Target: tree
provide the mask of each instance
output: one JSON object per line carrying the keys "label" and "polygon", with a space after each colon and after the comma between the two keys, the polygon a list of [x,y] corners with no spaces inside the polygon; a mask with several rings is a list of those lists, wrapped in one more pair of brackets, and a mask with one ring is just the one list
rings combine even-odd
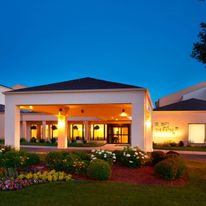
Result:
{"label": "tree", "polygon": [[191,56],[196,59],[200,62],[206,65],[206,23],[201,23],[200,25],[202,30],[200,31],[198,35],[199,41],[193,44],[193,48]]}

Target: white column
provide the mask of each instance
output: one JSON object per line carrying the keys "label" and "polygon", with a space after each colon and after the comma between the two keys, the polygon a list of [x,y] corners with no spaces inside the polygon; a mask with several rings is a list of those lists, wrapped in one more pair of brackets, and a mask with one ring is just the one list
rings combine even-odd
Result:
{"label": "white column", "polygon": [[48,123],[48,138],[46,139],[50,140],[51,137],[50,126],[52,124]]}
{"label": "white column", "polygon": [[5,145],[10,145],[10,146],[15,148],[16,149],[20,149],[20,111],[19,107],[11,103],[6,100],[5,111]]}
{"label": "white column", "polygon": [[42,121],[42,139],[44,139],[45,141],[46,137],[46,121]]}
{"label": "white column", "polygon": [[31,127],[30,129],[31,125],[30,123],[27,123],[27,141],[29,142],[31,138]]}
{"label": "white column", "polygon": [[90,137],[90,130],[88,121],[86,121],[84,122],[85,134],[84,132],[85,136],[86,137],[84,137],[86,141],[89,141],[90,139],[89,135]]}
{"label": "white column", "polygon": [[67,148],[67,119],[64,117],[59,118],[58,116],[58,149],[63,149]]}
{"label": "white column", "polygon": [[141,148],[143,150],[145,150],[145,143],[144,138],[145,140],[145,134],[144,129],[145,131],[144,114],[144,95],[142,98],[138,99],[137,98],[137,102],[133,102],[132,105],[132,117],[131,134],[131,145],[132,147],[137,146]]}
{"label": "white column", "polygon": [[26,139],[27,137],[27,124],[25,120],[22,122],[22,128],[23,126],[22,130],[23,132],[22,137]]}

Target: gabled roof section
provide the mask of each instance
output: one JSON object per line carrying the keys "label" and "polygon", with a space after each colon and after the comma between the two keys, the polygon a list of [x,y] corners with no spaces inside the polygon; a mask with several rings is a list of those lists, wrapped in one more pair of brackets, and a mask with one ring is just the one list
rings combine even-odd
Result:
{"label": "gabled roof section", "polygon": [[189,87],[181,90],[177,92],[173,93],[163,97],[159,98],[157,102],[156,101],[156,106],[159,107],[165,106],[170,104],[178,102],[182,100],[182,98],[184,95],[189,93],[200,89],[206,87],[206,81],[200,83]]}
{"label": "gabled roof section", "polygon": [[77,79],[73,80],[56,83],[44,85],[37,86],[24,88],[10,91],[9,93],[16,92],[26,92],[45,91],[52,91],[71,90],[89,90],[108,89],[120,89],[139,88],[143,88],[141,87],[130,85],[119,83],[108,81],[92,78],[87,77],[85,78]]}
{"label": "gabled roof section", "polygon": [[193,98],[191,99],[179,102],[164,106],[156,108],[156,109],[153,110],[155,111],[201,111],[206,110],[206,101],[198,99],[195,99]]}

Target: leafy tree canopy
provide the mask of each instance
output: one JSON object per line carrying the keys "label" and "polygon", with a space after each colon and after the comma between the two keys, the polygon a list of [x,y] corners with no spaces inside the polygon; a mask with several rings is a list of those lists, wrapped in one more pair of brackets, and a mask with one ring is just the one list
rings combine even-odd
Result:
{"label": "leafy tree canopy", "polygon": [[193,44],[193,48],[191,56],[196,59],[200,62],[204,64],[206,64],[206,23],[201,23],[200,26],[201,26],[201,30],[198,35],[199,40],[197,40],[199,41]]}

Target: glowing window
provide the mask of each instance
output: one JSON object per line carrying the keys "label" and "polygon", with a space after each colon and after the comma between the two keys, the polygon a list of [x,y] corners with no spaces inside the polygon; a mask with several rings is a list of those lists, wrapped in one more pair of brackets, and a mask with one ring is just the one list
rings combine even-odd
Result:
{"label": "glowing window", "polygon": [[192,143],[204,143],[205,141],[205,124],[189,124],[189,141]]}
{"label": "glowing window", "polygon": [[107,132],[107,125],[101,124],[92,124],[91,127],[91,139],[94,140],[105,140]]}
{"label": "glowing window", "polygon": [[71,138],[73,140],[83,140],[84,138],[84,125],[82,124],[71,124],[70,127],[71,134],[70,132]]}

